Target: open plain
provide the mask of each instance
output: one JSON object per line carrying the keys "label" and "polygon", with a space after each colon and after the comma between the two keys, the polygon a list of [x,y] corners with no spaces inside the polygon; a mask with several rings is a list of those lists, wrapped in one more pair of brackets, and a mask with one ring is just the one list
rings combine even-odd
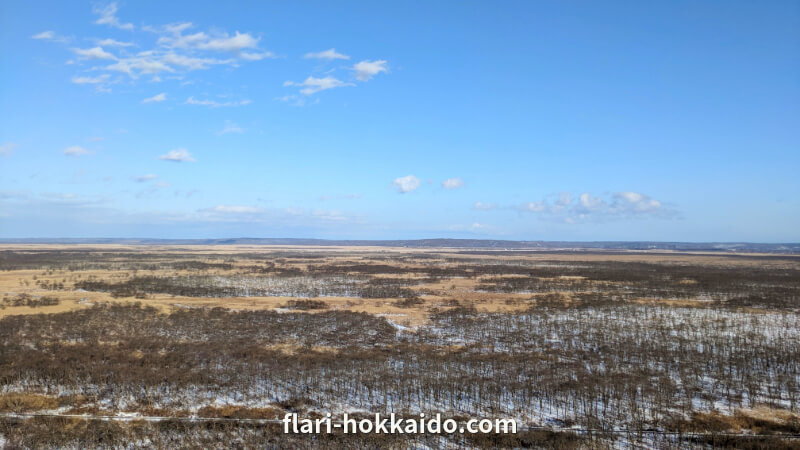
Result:
{"label": "open plain", "polygon": [[[566,250],[527,251],[445,248],[266,246],[23,245],[0,246],[0,445],[28,447],[264,447],[479,447],[594,448],[633,446],[680,448],[708,447],[797,448],[800,431],[800,256],[789,254],[763,254]],[[278,420],[291,411],[308,418],[347,413],[366,416],[393,412],[411,417],[422,413],[454,418],[514,418],[519,426],[517,434],[315,435],[284,434]]]}

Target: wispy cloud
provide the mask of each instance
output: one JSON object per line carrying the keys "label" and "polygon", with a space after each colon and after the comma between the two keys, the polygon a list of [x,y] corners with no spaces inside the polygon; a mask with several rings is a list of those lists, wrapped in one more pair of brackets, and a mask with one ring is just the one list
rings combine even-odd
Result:
{"label": "wispy cloud", "polygon": [[91,153],[90,151],[78,145],[74,145],[66,148],[63,152],[64,155],[76,157],[87,155]]}
{"label": "wispy cloud", "polygon": [[[211,34],[201,31],[189,34],[183,32],[195,26],[191,22],[167,25],[162,28],[163,33],[156,42],[161,46],[176,49],[191,49],[221,52],[238,53],[244,50],[258,50],[260,38],[256,37],[249,33],[241,33],[237,31],[232,35],[224,32]],[[256,60],[274,56],[271,52],[255,53],[250,52],[245,59]]]}
{"label": "wispy cloud", "polygon": [[123,42],[110,38],[106,39],[98,40],[97,43],[99,46],[114,47],[129,47],[135,45],[130,42]]}
{"label": "wispy cloud", "polygon": [[109,53],[102,49],[103,48],[98,46],[86,49],[74,48],[73,51],[77,54],[80,59],[99,60],[113,60],[117,59],[113,54]]}
{"label": "wispy cloud", "polygon": [[118,59],[116,63],[106,66],[104,70],[120,72],[124,73],[134,79],[143,74],[152,75],[156,75],[162,72],[167,72],[171,73],[176,72],[174,68],[166,64],[159,59],[154,57],[146,52],[143,52],[138,56]]}
{"label": "wispy cloud", "polygon": [[525,213],[532,213],[550,220],[564,221],[568,223],[615,220],[634,218],[672,218],[678,215],[676,210],[644,194],[630,191],[622,191],[609,194],[594,196],[586,191],[575,198],[568,192],[559,193],[555,199],[546,199],[523,203],[510,208]]}
{"label": "wispy cloud", "polygon": [[276,100],[290,104],[291,106],[300,107],[305,106],[307,100],[306,96],[291,94],[293,95],[287,95],[276,98]]}
{"label": "wispy cloud", "polygon": [[31,36],[32,39],[47,40],[51,40],[56,36],[54,31],[48,30]]}
{"label": "wispy cloud", "polygon": [[291,81],[284,82],[284,86],[295,86],[302,87],[299,92],[305,95],[311,95],[325,90],[342,87],[355,86],[353,83],[348,83],[331,76],[320,78],[309,76],[307,79],[300,83]]}
{"label": "wispy cloud", "polygon": [[452,225],[448,227],[449,230],[454,231],[474,233],[486,233],[490,231],[492,227],[487,225],[476,222],[468,225],[460,224]]}
{"label": "wispy cloud", "polygon": [[[251,33],[235,31],[233,34],[215,29],[210,32],[199,31],[191,32],[193,24],[186,22],[161,26],[142,26],[145,32],[155,33],[158,37],[155,45],[149,48],[135,40],[136,34],[123,41],[112,38],[92,39],[98,45],[90,48],[72,48],[78,58],[67,62],[77,66],[100,60],[111,61],[107,66],[90,66],[89,70],[105,72],[119,72],[128,75],[133,81],[144,75],[152,75],[154,80],[159,80],[159,74],[170,73],[179,76],[188,71],[206,70],[219,65],[237,67],[243,63],[248,63],[276,57],[273,53],[259,48],[260,37]],[[134,31],[134,24],[121,22],[117,15],[119,8],[116,2],[96,7],[92,10],[98,17],[94,23]],[[65,41],[52,30],[46,30],[31,37],[35,39],[54,41]],[[109,91],[106,85],[96,87],[102,91]],[[135,47],[142,47],[143,51],[135,52],[130,51]]]}
{"label": "wispy cloud", "polygon": [[400,193],[406,193],[411,192],[415,190],[420,187],[421,183],[420,179],[412,175],[406,175],[408,176],[396,178],[392,183],[395,189]]}
{"label": "wispy cloud", "polygon": [[56,34],[53,30],[48,30],[36,34],[30,37],[33,38],[31,39],[50,41],[50,42],[65,43],[69,42],[69,38]]}
{"label": "wispy cloud", "polygon": [[142,100],[142,103],[161,102],[166,100],[167,94],[165,93],[160,93],[152,97],[146,98]]}
{"label": "wispy cloud", "polygon": [[242,205],[218,205],[210,209],[210,211],[221,213],[244,214],[254,214],[259,213],[263,211],[263,209],[258,207]]}
{"label": "wispy cloud", "polygon": [[104,201],[102,197],[98,196],[91,196],[83,195],[67,192],[38,192],[38,193],[27,191],[0,191],[0,200],[18,202],[23,204],[33,202],[41,202],[51,204],[88,205],[100,203]]}
{"label": "wispy cloud", "polygon": [[186,149],[180,148],[178,149],[172,150],[163,155],[159,156],[160,160],[175,162],[196,162],[195,158]]}
{"label": "wispy cloud", "polygon": [[[283,87],[300,87],[299,93],[305,96],[310,96],[322,91],[336,88],[357,86],[352,82],[344,81],[331,75],[323,77],[316,77],[312,75],[301,82],[289,81],[285,81]],[[352,66],[352,70],[357,81],[366,82],[376,75],[383,72],[388,72],[387,64],[387,60],[378,60],[374,61],[364,60]],[[321,59],[329,61],[337,59],[349,59],[349,56],[337,52],[332,47],[331,49],[319,52],[305,54],[303,58],[312,59]],[[294,96],[289,95],[280,97],[277,99],[289,103],[295,106],[303,106],[305,101]],[[325,73],[333,73],[334,69]]]}
{"label": "wispy cloud", "polygon": [[5,142],[7,143],[0,144],[0,155],[5,156],[9,156],[15,151],[18,146],[16,143],[10,142]]}
{"label": "wispy cloud", "polygon": [[109,5],[94,7],[93,12],[100,17],[95,22],[96,24],[107,25],[125,30],[133,30],[134,28],[133,24],[129,23],[122,23],[116,16],[118,8],[116,3],[107,4]]}
{"label": "wispy cloud", "polygon": [[85,76],[81,77],[74,77],[71,79],[72,83],[79,84],[100,84],[108,82],[110,77],[108,74],[104,74],[94,77]]}
{"label": "wispy cloud", "polygon": [[356,79],[360,81],[367,81],[376,75],[383,72],[388,73],[387,60],[381,60],[371,61],[365,60],[355,64],[353,67],[356,75]]}
{"label": "wispy cloud", "polygon": [[258,47],[259,38],[254,37],[248,33],[241,33],[236,31],[234,36],[228,36],[226,33],[219,37],[199,42],[196,47],[203,50],[207,50],[227,52],[238,52],[244,49],[254,49]]}
{"label": "wispy cloud", "polygon": [[192,57],[171,52],[162,56],[161,61],[167,65],[176,66],[190,70],[204,70],[214,65],[223,64],[230,64],[233,60],[221,60],[213,58],[204,58]]}
{"label": "wispy cloud", "polygon": [[217,131],[217,135],[222,135],[230,133],[235,133],[240,134],[244,132],[243,128],[233,122],[229,121],[225,121],[225,125],[223,129],[218,132]]}
{"label": "wispy cloud", "polygon": [[263,59],[274,58],[277,56],[274,53],[268,51],[264,52],[241,52],[238,56],[242,59],[248,61],[259,61]]}
{"label": "wispy cloud", "polygon": [[235,222],[273,224],[280,223],[309,225],[315,223],[336,223],[353,222],[354,217],[350,217],[339,211],[319,209],[308,209],[292,207],[277,209],[267,209],[249,205],[221,204],[213,207],[200,209],[196,212],[200,215],[191,220],[205,220],[215,222]]}
{"label": "wispy cloud", "polygon": [[361,194],[355,193],[351,193],[342,195],[341,194],[333,195],[323,195],[318,198],[318,200],[323,202],[333,200],[355,200],[361,198]]}
{"label": "wispy cloud", "polygon": [[455,177],[457,178],[451,178],[446,180],[442,182],[442,187],[449,190],[456,189],[460,188],[464,186],[463,180],[459,177]]}
{"label": "wispy cloud", "polygon": [[185,102],[185,104],[202,106],[217,107],[229,107],[244,106],[253,102],[249,99],[245,99],[240,101],[235,101],[219,102],[212,100],[207,99],[205,100],[198,100],[190,96]]}
{"label": "wispy cloud", "polygon": [[475,202],[473,205],[473,209],[477,210],[481,210],[485,211],[494,210],[498,208],[498,205],[495,203],[490,203],[482,202],[478,201],[480,202]]}
{"label": "wispy cloud", "polygon": [[157,175],[153,174],[148,174],[144,175],[133,177],[133,180],[139,183],[142,183],[150,181],[157,179]]}
{"label": "wispy cloud", "polygon": [[318,52],[310,52],[305,54],[303,58],[310,59],[321,59],[330,61],[331,60],[341,59],[344,60],[349,60],[350,56],[343,54],[339,53],[333,48],[327,50]]}

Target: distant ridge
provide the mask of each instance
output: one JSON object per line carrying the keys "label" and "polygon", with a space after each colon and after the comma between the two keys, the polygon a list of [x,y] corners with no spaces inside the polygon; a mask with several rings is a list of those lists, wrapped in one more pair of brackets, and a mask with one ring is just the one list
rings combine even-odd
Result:
{"label": "distant ridge", "polygon": [[336,240],[293,238],[236,238],[200,239],[94,238],[14,238],[12,239],[0,239],[0,244],[115,244],[138,245],[288,245],[311,246],[365,246],[427,248],[447,248],[505,250],[661,250],[684,251],[745,252],[782,253],[800,253],[800,243],[761,243],[727,242],[692,243],[685,242],[613,241],[580,242],[576,241],[523,241],[501,240],[463,239],[374,240]]}

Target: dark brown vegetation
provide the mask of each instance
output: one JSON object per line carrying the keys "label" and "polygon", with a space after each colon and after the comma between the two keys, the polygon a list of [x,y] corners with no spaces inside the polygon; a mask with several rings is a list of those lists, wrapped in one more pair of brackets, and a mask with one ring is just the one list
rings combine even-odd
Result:
{"label": "dark brown vegetation", "polygon": [[24,293],[11,297],[4,296],[0,302],[0,308],[9,307],[25,306],[33,308],[58,305],[60,302],[58,298],[51,296],[34,297]]}
{"label": "dark brown vegetation", "polygon": [[[0,252],[0,268],[38,270],[72,270],[58,290],[84,289],[143,300],[99,305],[60,313],[10,316],[0,319],[0,412],[26,412],[65,408],[80,412],[127,412],[176,417],[174,421],[121,423],[52,418],[0,418],[0,435],[13,447],[103,447],[148,442],[155,447],[415,447],[430,446],[569,448],[632,444],[649,447],[728,446],[750,448],[793,448],[786,435],[800,433],[800,271],[790,259],[783,266],[587,261],[463,258],[445,254],[359,255],[358,261],[328,261],[308,252],[277,251],[264,254],[202,255],[187,253],[114,252]],[[278,426],[240,422],[185,422],[176,419],[189,416],[234,419],[275,418],[288,411],[309,417],[343,410],[488,418],[518,418],[521,432],[515,435],[407,436],[335,435],[315,437],[284,435]],[[234,311],[222,308],[177,308],[166,313],[148,305],[156,294],[204,297],[289,295],[281,310]],[[323,297],[334,296],[389,299],[391,307],[426,308],[427,321],[416,328],[398,325],[381,316],[332,308]],[[471,297],[452,290],[432,306],[424,299],[459,279],[472,281],[480,295],[503,296],[514,309],[491,312],[475,307]],[[46,298],[15,294],[2,302],[30,306]],[[86,267],[99,268],[114,267],[114,278],[81,273]]]}
{"label": "dark brown vegetation", "polygon": [[299,300],[289,300],[285,306],[285,308],[289,309],[298,310],[312,310],[327,309],[328,305],[324,301],[316,300],[304,299]]}

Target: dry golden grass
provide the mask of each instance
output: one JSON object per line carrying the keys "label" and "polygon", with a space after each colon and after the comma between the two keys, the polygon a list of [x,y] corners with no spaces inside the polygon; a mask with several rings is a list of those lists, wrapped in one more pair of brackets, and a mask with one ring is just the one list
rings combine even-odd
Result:
{"label": "dry golden grass", "polygon": [[18,413],[54,409],[59,406],[59,401],[54,397],[36,394],[24,393],[8,393],[4,394],[0,394],[0,411]]}
{"label": "dry golden grass", "polygon": [[239,406],[229,405],[225,405],[220,407],[208,406],[199,409],[197,413],[198,417],[211,418],[225,418],[248,419],[278,419],[284,417],[284,410],[276,407],[260,408],[250,408]]}
{"label": "dry golden grass", "polygon": [[731,415],[726,415],[719,412],[695,412],[690,420],[681,422],[677,424],[679,428],[688,431],[740,432],[745,431],[757,434],[782,433],[800,433],[800,416],[790,411],[766,407],[760,407],[753,409],[738,409]]}
{"label": "dry golden grass", "polygon": [[[800,262],[795,258],[777,258],[761,259],[733,258],[711,253],[691,253],[628,251],[597,253],[586,252],[556,253],[533,251],[520,253],[484,252],[477,254],[464,254],[458,249],[423,249],[367,247],[262,246],[248,245],[218,246],[178,246],[84,245],[15,244],[0,246],[0,251],[84,250],[101,252],[126,251],[132,252],[197,254],[210,263],[230,263],[237,269],[254,263],[250,260],[229,261],[230,255],[246,253],[267,255],[271,251],[291,251],[294,257],[281,258],[280,267],[307,269],[310,264],[391,264],[401,268],[419,268],[425,266],[412,260],[415,255],[426,255],[426,264],[436,261],[443,266],[457,263],[445,263],[445,259],[467,262],[480,260],[523,261],[533,263],[545,261],[574,262],[589,261],[656,262],[666,264],[685,264],[800,268]],[[101,281],[118,282],[134,277],[134,271],[88,270],[77,271],[31,269],[27,270],[0,271],[0,295],[28,294],[36,297],[48,295],[58,297],[59,305],[39,307],[19,306],[0,308],[0,317],[24,314],[55,313],[89,307],[98,303],[119,303],[142,302],[166,312],[179,308],[200,308],[221,307],[237,310],[281,309],[292,297],[250,297],[206,298],[184,297],[161,294],[148,295],[146,299],[114,298],[109,293],[80,291],[72,289],[50,291],[36,286],[36,281],[61,282],[68,286],[91,277]],[[356,311],[383,315],[400,324],[414,326],[424,323],[433,308],[447,308],[454,299],[461,305],[474,307],[480,311],[515,311],[525,309],[534,303],[535,295],[482,292],[475,290],[482,280],[491,277],[455,278],[412,286],[423,302],[405,307],[396,306],[397,299],[363,299],[340,297],[323,297],[316,299],[327,304],[328,309]],[[660,303],[672,306],[701,306],[700,300],[638,299],[639,303]],[[138,270],[136,276],[168,276],[193,274],[188,270]],[[379,274],[375,277],[419,279],[419,274]],[[558,276],[561,281],[579,281],[580,277]],[[303,259],[303,255],[315,255],[324,254],[325,258]],[[220,275],[220,270],[213,269],[203,273]],[[564,294],[564,302],[569,305],[571,294]],[[390,260],[374,260],[375,256],[388,257]],[[501,275],[507,278],[522,277],[518,275]],[[695,280],[687,279],[680,282],[690,284]],[[597,286],[613,282],[595,282]],[[320,311],[306,311],[313,314]]]}
{"label": "dry golden grass", "polygon": [[314,352],[323,353],[337,354],[341,351],[337,348],[328,346],[315,346],[305,347],[295,342],[284,342],[284,343],[269,345],[264,348],[278,351],[286,355],[294,355],[300,353]]}

